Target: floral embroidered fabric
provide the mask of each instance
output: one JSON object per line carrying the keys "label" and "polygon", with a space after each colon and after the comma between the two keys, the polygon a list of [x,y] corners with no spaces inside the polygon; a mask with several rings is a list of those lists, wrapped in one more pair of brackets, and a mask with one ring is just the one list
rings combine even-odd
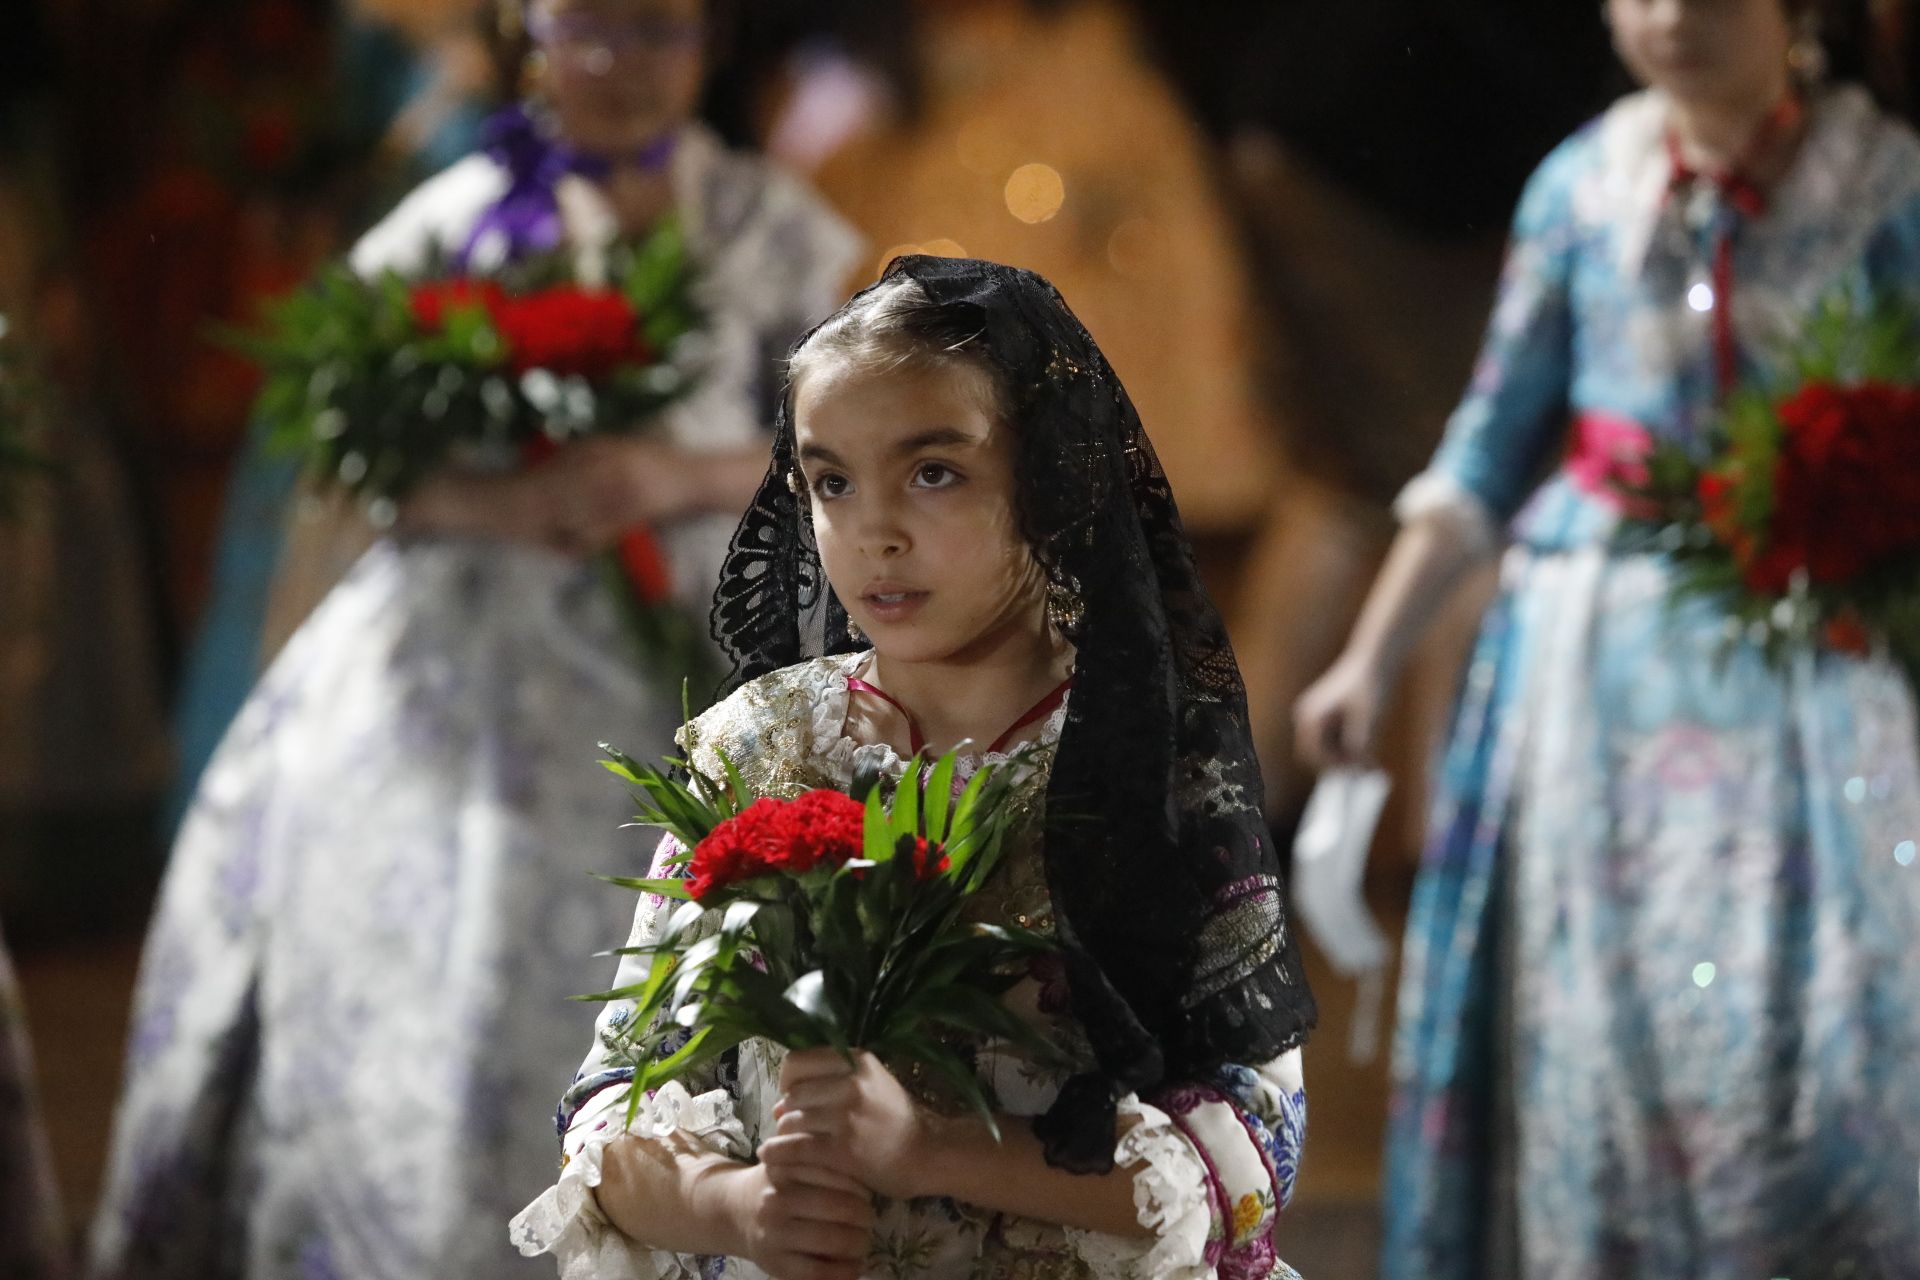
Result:
{"label": "floral embroidered fabric", "polygon": [[[1177,1120],[1159,1105],[1124,1099],[1117,1160],[1143,1163],[1134,1185],[1140,1223],[1155,1234],[1148,1240],[1125,1239],[990,1213],[938,1199],[884,1204],[867,1275],[891,1280],[1029,1276],[1145,1280],[1292,1275],[1271,1251],[1273,1216],[1289,1196],[1304,1131],[1304,1095],[1297,1050],[1269,1064],[1228,1068],[1234,1087],[1194,1098]],[[872,766],[897,780],[906,764],[890,746],[858,742],[846,733],[847,677],[860,671],[865,653],[820,658],[755,680],[693,723],[683,743],[700,767],[717,769],[722,749],[758,794],[791,795],[813,786],[847,787],[858,767]],[[559,1114],[565,1163],[559,1180],[516,1220],[513,1239],[524,1252],[555,1254],[565,1280],[660,1280],[664,1275],[751,1280],[761,1273],[744,1259],[678,1259],[607,1241],[614,1233],[591,1203],[602,1147],[619,1137],[626,1095],[624,1074],[610,1065],[603,1038],[623,1025],[627,1006],[611,1005],[600,1017],[601,1042],[585,1063]],[[1066,712],[1062,707],[1042,725],[1021,786],[1021,842],[974,905],[981,915],[1050,931],[1053,915],[1035,842],[1048,765]],[[701,1100],[724,1098],[748,1143],[771,1131],[781,1051],[750,1041],[731,1063],[715,1068],[687,1090]],[[1000,1044],[969,1045],[979,1078],[1002,1111],[1027,1118],[1044,1112],[1065,1079]],[[1043,965],[1006,996],[1013,1009],[1045,1026],[1057,1043],[1084,1062],[1089,1052],[1069,1011],[1058,966]],[[664,921],[664,900],[642,898],[630,940],[636,945],[651,938]],[[903,1071],[902,1081],[930,1107],[956,1107],[933,1082]],[[717,1150],[739,1152],[711,1138],[720,1128],[703,1112],[697,1134]],[[961,778],[1008,756],[961,759]],[[661,1095],[643,1102],[643,1123],[658,1124]],[[631,981],[629,958],[617,981]]]}

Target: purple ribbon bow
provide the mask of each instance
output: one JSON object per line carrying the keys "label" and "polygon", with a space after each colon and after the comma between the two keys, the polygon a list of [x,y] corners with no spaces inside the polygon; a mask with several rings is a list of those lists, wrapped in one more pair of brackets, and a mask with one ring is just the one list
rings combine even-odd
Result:
{"label": "purple ribbon bow", "polygon": [[[556,191],[561,178],[571,173],[602,183],[613,173],[613,161],[603,154],[579,149],[546,132],[523,104],[514,104],[486,119],[481,130],[481,148],[507,171],[509,183],[505,192],[481,214],[454,261],[456,272],[466,274],[481,246],[501,245],[503,262],[518,262],[531,254],[554,250],[563,240],[563,228]],[[678,135],[671,131],[633,153],[629,162],[646,171],[658,171],[673,157]]]}

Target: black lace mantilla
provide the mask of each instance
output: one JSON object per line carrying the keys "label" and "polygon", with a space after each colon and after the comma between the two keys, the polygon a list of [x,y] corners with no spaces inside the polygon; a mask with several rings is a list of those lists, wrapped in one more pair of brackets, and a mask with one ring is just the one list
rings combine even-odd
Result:
{"label": "black lace mantilla", "polygon": [[[1220,617],[1200,583],[1169,486],[1126,392],[1092,339],[1051,285],[1031,272],[980,261],[913,256],[897,259],[886,274],[913,278],[1000,373],[1020,439],[1020,514],[1037,555],[1054,581],[1071,585],[1082,600],[1074,689],[1048,792],[1048,813],[1077,819],[1049,825],[1044,858],[1060,936],[1068,948],[1073,1003],[1104,1073],[1074,1080],[1036,1127],[1056,1165],[1092,1172],[1112,1167],[1115,1095],[1210,1078],[1224,1063],[1263,1063],[1302,1043],[1316,1016],[1285,910],[1285,889],[1260,806],[1262,789],[1248,726],[1245,691]],[[734,663],[734,685],[816,655],[848,649],[844,612],[827,584],[790,476],[796,473],[790,394],[777,422],[771,468],[732,541],[712,610],[713,633]]]}

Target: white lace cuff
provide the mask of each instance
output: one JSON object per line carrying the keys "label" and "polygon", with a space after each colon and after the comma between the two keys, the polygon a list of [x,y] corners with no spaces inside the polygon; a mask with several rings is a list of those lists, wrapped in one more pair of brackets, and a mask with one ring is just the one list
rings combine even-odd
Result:
{"label": "white lace cuff", "polygon": [[1463,538],[1467,546],[1484,557],[1499,552],[1503,539],[1501,529],[1484,502],[1464,487],[1456,477],[1447,472],[1429,469],[1416,476],[1403,488],[1393,504],[1394,515],[1403,526],[1424,520],[1438,520],[1451,525]]}
{"label": "white lace cuff", "polygon": [[602,1166],[608,1144],[625,1133],[658,1138],[677,1131],[722,1154],[744,1160],[751,1149],[731,1096],[721,1089],[694,1096],[674,1082],[643,1101],[630,1129],[624,1126],[627,1090],[616,1087],[606,1089],[579,1111],[563,1141],[564,1161],[560,1179],[511,1221],[510,1240],[523,1256],[553,1255],[558,1263],[560,1280],[700,1280],[699,1259],[654,1249],[634,1241],[613,1227],[599,1208],[594,1192],[602,1180]]}
{"label": "white lace cuff", "polygon": [[1068,1241],[1094,1274],[1126,1280],[1208,1280],[1215,1273],[1206,1256],[1213,1219],[1208,1170],[1192,1144],[1166,1113],[1129,1095],[1118,1104],[1118,1120],[1125,1129],[1118,1141],[1115,1158],[1117,1166],[1141,1165],[1132,1182],[1138,1223],[1152,1235],[1144,1240],[1065,1227]]}

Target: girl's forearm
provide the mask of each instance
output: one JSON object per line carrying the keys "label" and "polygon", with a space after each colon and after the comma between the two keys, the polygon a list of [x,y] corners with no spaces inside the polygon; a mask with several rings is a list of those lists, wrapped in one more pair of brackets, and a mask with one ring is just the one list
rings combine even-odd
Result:
{"label": "girl's forearm", "polygon": [[595,1195],[602,1213],[623,1235],[657,1249],[699,1255],[740,1255],[746,1250],[739,1200],[744,1180],[753,1167],[711,1152],[675,1133],[660,1138],[624,1137],[610,1144],[603,1159],[602,1181]]}
{"label": "girl's forearm", "polygon": [[1135,1168],[1117,1167],[1105,1174],[1084,1175],[1067,1172],[1047,1164],[1041,1144],[1024,1119],[1000,1117],[1001,1140],[997,1142],[978,1117],[940,1118],[930,1122],[925,1155],[927,1194],[944,1196],[985,1209],[1119,1236],[1144,1237],[1149,1233],[1138,1223],[1133,1187]]}

